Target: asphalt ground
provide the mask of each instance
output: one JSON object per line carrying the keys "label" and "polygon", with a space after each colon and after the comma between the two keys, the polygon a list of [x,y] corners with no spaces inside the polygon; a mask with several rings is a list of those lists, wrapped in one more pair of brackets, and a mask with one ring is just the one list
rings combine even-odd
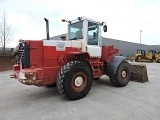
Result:
{"label": "asphalt ground", "polygon": [[64,99],[58,92],[57,88],[38,87],[34,86],[29,86],[22,84],[15,79],[8,78],[12,71],[0,72],[0,120],[160,120],[160,77],[159,79],[160,71],[160,63],[145,63],[147,66],[147,70],[148,74],[149,82],[142,83],[130,81],[126,87],[119,88],[112,86],[107,76],[102,76],[98,81],[93,81],[93,85],[88,95],[84,98],[79,100],[73,101],[69,101]]}

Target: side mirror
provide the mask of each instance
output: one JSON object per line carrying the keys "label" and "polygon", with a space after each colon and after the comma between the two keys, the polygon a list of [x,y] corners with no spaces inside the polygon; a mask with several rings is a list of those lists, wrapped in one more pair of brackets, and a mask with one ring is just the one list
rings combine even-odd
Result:
{"label": "side mirror", "polygon": [[107,32],[107,25],[104,25],[103,27],[103,31],[106,32]]}

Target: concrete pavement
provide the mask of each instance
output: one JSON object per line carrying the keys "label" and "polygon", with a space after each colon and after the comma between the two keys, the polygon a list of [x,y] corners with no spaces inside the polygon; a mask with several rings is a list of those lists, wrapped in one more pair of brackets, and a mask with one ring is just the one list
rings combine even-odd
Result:
{"label": "concrete pavement", "polygon": [[144,63],[147,65],[148,71],[149,82],[143,83],[134,82],[130,81],[127,87],[119,88],[112,86],[110,82],[108,77],[104,76],[97,81],[94,81],[91,90],[88,95],[84,98],[80,100],[74,101],[68,101],[62,98],[62,97],[58,92],[56,88],[51,88],[31,86],[24,85],[14,79],[10,79],[9,76],[12,71],[0,72],[0,120],[160,120],[160,80],[159,76],[160,70],[160,64],[156,63]]}

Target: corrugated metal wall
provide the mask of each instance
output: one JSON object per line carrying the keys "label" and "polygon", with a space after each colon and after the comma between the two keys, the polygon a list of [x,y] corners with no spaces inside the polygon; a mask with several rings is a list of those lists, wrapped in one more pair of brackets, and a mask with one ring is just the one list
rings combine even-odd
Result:
{"label": "corrugated metal wall", "polygon": [[102,44],[105,45],[110,45],[112,44],[116,47],[120,49],[120,50],[119,54],[123,54],[122,55],[127,57],[128,58],[134,56],[137,51],[137,49],[141,49],[146,51],[147,52],[150,50],[156,50],[160,51],[160,47],[159,47],[152,45],[147,45],[141,44],[141,45],[137,43],[128,42],[124,41],[118,40],[107,38],[103,38],[102,40]]}

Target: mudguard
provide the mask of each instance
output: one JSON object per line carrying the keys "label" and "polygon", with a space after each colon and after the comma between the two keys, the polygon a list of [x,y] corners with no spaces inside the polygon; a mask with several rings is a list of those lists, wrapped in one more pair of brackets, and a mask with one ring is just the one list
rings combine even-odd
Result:
{"label": "mudguard", "polygon": [[115,56],[113,57],[112,57],[110,61],[107,63],[106,68],[106,75],[111,76],[115,76],[116,74],[117,69],[121,62],[127,58],[123,56]]}

